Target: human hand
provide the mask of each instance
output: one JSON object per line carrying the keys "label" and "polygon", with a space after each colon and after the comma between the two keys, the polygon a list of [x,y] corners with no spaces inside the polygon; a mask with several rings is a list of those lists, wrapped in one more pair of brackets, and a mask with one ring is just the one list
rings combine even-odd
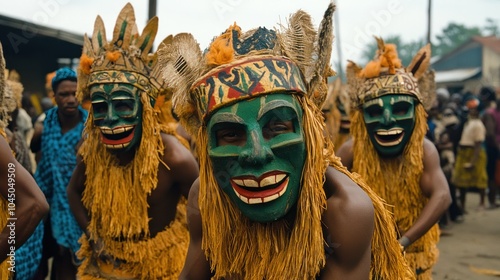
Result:
{"label": "human hand", "polygon": [[406,249],[406,247],[410,246],[411,242],[409,237],[404,236],[402,237],[398,240],[399,244],[401,246],[401,250],[403,253]]}
{"label": "human hand", "polygon": [[114,259],[111,255],[107,254],[105,249],[105,245],[101,238],[97,238],[96,240],[89,240],[90,245],[92,249],[92,253],[93,253],[95,257],[100,259],[103,261],[111,261]]}

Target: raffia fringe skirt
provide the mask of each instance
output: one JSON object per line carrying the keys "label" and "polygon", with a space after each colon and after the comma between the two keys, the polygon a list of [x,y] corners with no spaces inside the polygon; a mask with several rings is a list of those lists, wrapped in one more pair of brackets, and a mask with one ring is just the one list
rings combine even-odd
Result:
{"label": "raffia fringe skirt", "polygon": [[471,162],[472,156],[473,158],[474,148],[470,147],[459,147],[457,152],[457,156],[455,164],[454,171],[452,177],[452,183],[454,183],[456,187],[463,188],[474,187],[478,188],[483,189],[487,187],[487,180],[488,180],[486,168],[486,162],[487,160],[485,150],[481,147],[480,153],[476,162],[472,169],[466,169],[464,166],[465,163]]}

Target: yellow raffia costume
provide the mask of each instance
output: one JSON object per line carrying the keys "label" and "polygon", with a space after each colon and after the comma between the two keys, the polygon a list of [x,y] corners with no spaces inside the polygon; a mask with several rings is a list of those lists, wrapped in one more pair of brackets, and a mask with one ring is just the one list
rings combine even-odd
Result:
{"label": "yellow raffia costume", "polygon": [[125,166],[120,166],[115,158],[100,141],[100,130],[94,124],[91,110],[84,132],[85,139],[79,152],[86,166],[86,182],[82,200],[91,218],[88,228],[91,240],[99,240],[103,242],[106,253],[121,261],[118,267],[103,262],[95,258],[85,234],[80,240],[83,245],[77,255],[84,260],[78,271],[79,279],[176,279],[182,268],[189,240],[186,221],[185,199],[181,199],[177,207],[177,213],[174,221],[154,237],[150,239],[148,208],[147,198],[158,184],[157,174],[164,148],[160,132],[174,135],[179,139],[169,124],[169,110],[163,108],[165,101],[170,99],[171,92],[165,89],[157,63],[156,54],[149,55],[158,27],[158,18],[154,17],[148,23],[140,35],[137,30],[133,7],[128,3],[121,11],[118,17],[111,42],[107,43],[103,21],[98,15],[95,24],[92,41],[85,35],[83,52],[78,73],[78,92],[80,100],[90,99],[89,87],[94,84],[106,84],[123,83],[132,85],[140,90],[140,100],[143,106],[141,143],[133,160]]}
{"label": "yellow raffia costume", "polygon": [[[349,173],[334,155],[331,143],[325,140],[323,133],[325,127],[320,108],[326,97],[325,73],[328,69],[333,38],[331,17],[334,11],[334,5],[330,4],[320,25],[319,33],[315,31],[308,13],[299,11],[290,17],[288,27],[276,33],[261,27],[245,33],[235,24],[213,42],[204,57],[191,34],[181,34],[174,36],[173,41],[159,47],[159,60],[164,70],[164,76],[175,89],[173,100],[176,113],[190,134],[196,136],[200,166],[200,177],[199,204],[202,221],[202,247],[214,273],[214,279],[314,279],[325,265],[324,237],[322,230],[322,215],[326,206],[326,197],[323,187],[326,168],[330,165],[346,174],[363,188],[373,200],[375,211],[375,232],[372,242],[372,258],[371,279],[412,279],[412,273],[408,268],[400,251],[395,232],[388,225],[394,224],[382,201],[362,182],[359,176]],[[214,111],[230,104],[274,92],[294,94],[303,109],[303,127],[307,152],[302,178],[302,188],[297,204],[295,223],[293,229],[280,221],[265,224],[250,221],[230,200],[218,185],[213,173],[212,163],[208,156],[208,134],[206,121]]]}
{"label": "yellow raffia costume", "polygon": [[[373,189],[379,195],[391,206],[390,210],[394,212],[398,231],[406,231],[414,224],[428,200],[422,193],[420,187],[420,181],[423,171],[423,143],[427,128],[425,106],[431,105],[434,91],[434,75],[432,71],[427,71],[430,58],[430,45],[425,46],[421,49],[407,68],[403,68],[397,54],[395,45],[384,43],[382,39],[377,38],[379,50],[374,61],[369,62],[363,70],[351,61],[347,73],[350,92],[355,109],[351,112],[351,132],[354,139],[353,148],[353,171],[360,174]],[[419,100],[415,108],[415,126],[411,137],[403,152],[401,157],[381,159],[370,140],[364,121],[361,105],[366,101],[387,94],[405,94],[413,96]],[[417,271],[417,279],[432,279],[432,266],[436,263],[438,256],[437,244],[439,237],[439,231],[437,223],[424,235],[405,250],[405,256],[410,266]]]}
{"label": "yellow raffia costume", "polygon": [[[335,152],[346,141],[350,138],[349,128],[350,126],[349,114],[350,110],[350,99],[347,90],[347,85],[342,84],[342,79],[338,78],[333,82],[328,84],[328,93],[325,101],[322,107],[322,110],[324,115],[326,128],[325,132],[333,143]],[[342,113],[340,107],[342,105],[345,112],[345,117]]]}

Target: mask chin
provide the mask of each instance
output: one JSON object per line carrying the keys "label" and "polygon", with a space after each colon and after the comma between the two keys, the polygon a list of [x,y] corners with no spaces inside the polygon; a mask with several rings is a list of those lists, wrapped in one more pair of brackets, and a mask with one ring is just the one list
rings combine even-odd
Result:
{"label": "mask chin", "polygon": [[414,123],[409,125],[409,130],[400,128],[393,128],[386,130],[378,130],[370,134],[370,139],[374,147],[379,155],[386,158],[399,156],[403,153],[406,146],[411,137],[413,130]]}

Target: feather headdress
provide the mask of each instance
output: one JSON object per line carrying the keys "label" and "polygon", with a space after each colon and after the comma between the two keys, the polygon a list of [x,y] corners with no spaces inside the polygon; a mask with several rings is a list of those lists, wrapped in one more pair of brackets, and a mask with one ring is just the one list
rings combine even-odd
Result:
{"label": "feather headdress", "polygon": [[5,60],[3,54],[3,48],[1,42],[0,44],[0,130],[4,129],[6,126],[8,121],[7,118],[7,110],[5,104],[6,79],[5,66]]}
{"label": "feather headdress", "polygon": [[82,55],[80,59],[80,66],[78,70],[78,89],[80,101],[86,99],[90,99],[89,87],[94,84],[115,83],[123,83],[132,85],[147,93],[151,99],[156,100],[158,96],[167,93],[163,86],[163,80],[157,62],[156,54],[150,54],[157,33],[158,25],[158,17],[151,18],[140,35],[136,26],[134,10],[131,4],[127,3],[118,16],[113,32],[112,40],[108,42],[106,36],[105,26],[100,16],[96,17],[93,34],[91,40],[85,33]]}
{"label": "feather headdress", "polygon": [[214,40],[203,55],[192,34],[179,34],[164,41],[158,52],[164,79],[175,90],[173,101],[176,113],[193,136],[197,130],[215,110],[240,100],[278,91],[307,95],[319,108],[325,99],[327,94],[325,75],[330,69],[329,64],[332,48],[333,34],[332,15],[336,7],[331,3],[326,11],[318,31],[315,30],[308,14],[300,10],[291,16],[287,26],[277,31],[260,27],[243,33],[236,23]]}
{"label": "feather headdress", "polygon": [[[6,65],[5,60],[3,56],[3,51],[1,43],[0,45],[0,128],[5,128],[11,119],[9,114],[13,112],[16,108],[20,106],[23,88],[22,84],[17,81],[16,76],[16,72],[10,72],[6,69]],[[12,76],[11,73],[15,73]]]}
{"label": "feather headdress", "polygon": [[[179,34],[159,47],[159,62],[164,70],[164,79],[174,90],[173,101],[176,112],[184,126],[192,136],[196,137],[200,167],[199,207],[203,222],[202,229],[203,234],[202,247],[214,273],[213,279],[233,278],[238,279],[313,279],[324,265],[325,259],[321,219],[326,203],[326,197],[322,186],[328,161],[324,155],[323,134],[323,123],[320,112],[320,106],[326,95],[326,79],[332,44],[332,15],[335,6],[330,3],[318,32],[314,31],[310,16],[300,10],[290,18],[288,27],[277,30],[270,30],[262,27],[244,32],[235,24],[214,40],[204,54],[190,34]],[[211,161],[208,155],[208,134],[206,123],[210,116],[219,108],[274,92],[293,94],[303,108],[305,142],[308,152],[303,172],[304,176],[300,197],[297,202],[295,222],[297,226],[291,227],[285,222],[264,223],[252,222],[229,200],[216,181]]]}
{"label": "feather headdress", "polygon": [[421,48],[414,57],[409,66],[405,68],[398,57],[396,45],[392,44],[385,44],[382,39],[376,37],[378,48],[375,58],[366,65],[364,70],[350,60],[347,69],[347,76],[349,87],[349,92],[354,106],[358,106],[369,100],[383,95],[392,94],[405,94],[414,96],[417,99],[427,108],[431,106],[435,93],[434,71],[428,69],[430,63],[431,53],[431,49],[429,44]]}

